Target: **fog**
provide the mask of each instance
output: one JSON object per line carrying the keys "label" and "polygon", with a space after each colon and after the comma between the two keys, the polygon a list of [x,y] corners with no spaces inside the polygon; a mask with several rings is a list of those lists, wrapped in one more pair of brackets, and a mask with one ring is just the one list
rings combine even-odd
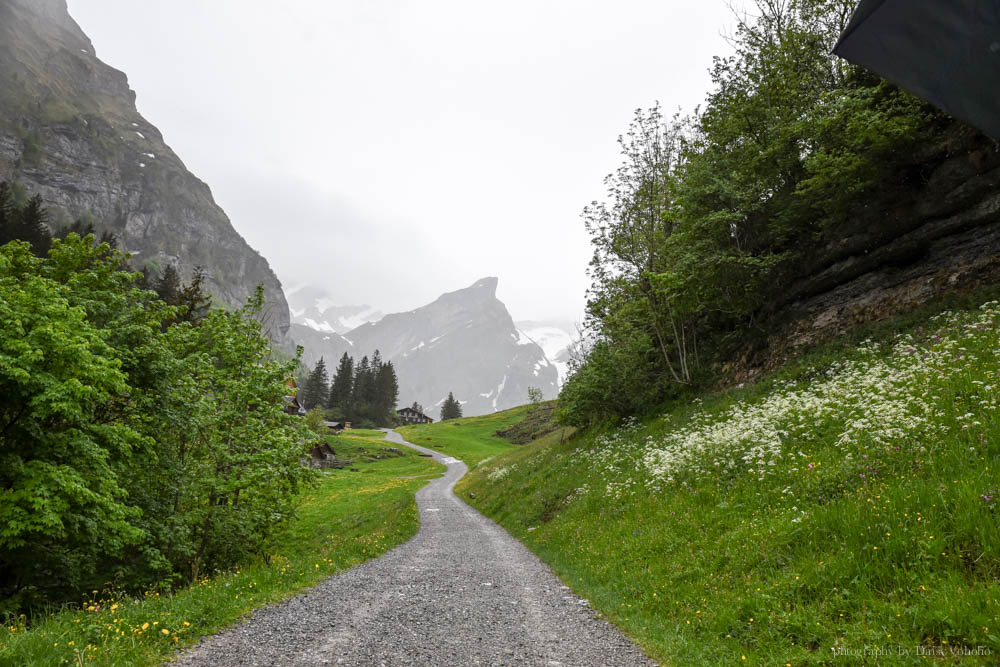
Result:
{"label": "fog", "polygon": [[69,0],[70,12],[94,42],[99,58],[128,73],[140,110],[198,177],[206,181],[238,231],[267,258],[286,288],[306,284],[324,287],[339,304],[367,303],[386,312],[411,309],[489,274],[500,277],[499,295],[516,319],[580,319],[588,283],[589,240],[580,219],[581,208],[603,195],[603,178],[619,164],[616,137],[625,131],[635,109],[659,102],[667,113],[693,110],[709,92],[712,57],[730,51],[723,37],[736,22],[724,1],[511,1],[490,4],[453,0],[286,1],[279,4],[242,0]]}

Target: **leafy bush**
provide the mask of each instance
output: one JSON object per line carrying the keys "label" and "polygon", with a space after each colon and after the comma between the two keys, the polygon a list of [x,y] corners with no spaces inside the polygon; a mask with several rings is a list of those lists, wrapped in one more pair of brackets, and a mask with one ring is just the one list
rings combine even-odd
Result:
{"label": "leafy bush", "polygon": [[226,568],[265,547],[276,526],[291,517],[294,494],[313,474],[298,463],[304,446],[292,418],[284,414],[282,397],[296,361],[274,362],[257,317],[264,304],[261,289],[235,314],[217,310],[195,322],[177,321],[183,311],[166,305],[152,292],[137,288],[138,275],[127,271],[127,257],[89,237],[69,236],[54,240],[46,258],[35,257],[28,243],[12,242],[0,248],[0,490],[0,592],[6,611],[76,598],[79,591],[113,585],[132,588],[196,577],[207,568]]}

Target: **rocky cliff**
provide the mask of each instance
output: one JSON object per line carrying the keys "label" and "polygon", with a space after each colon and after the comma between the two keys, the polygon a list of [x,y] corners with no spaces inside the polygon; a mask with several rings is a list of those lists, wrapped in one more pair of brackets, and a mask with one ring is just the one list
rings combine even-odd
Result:
{"label": "rocky cliff", "polygon": [[524,404],[528,401],[528,387],[539,387],[546,398],[555,398],[558,392],[558,372],[537,343],[519,331],[503,303],[496,298],[497,278],[481,279],[467,288],[444,294],[432,303],[412,311],[387,315],[378,321],[364,324],[342,336],[294,324],[291,336],[305,347],[304,362],[310,369],[322,355],[329,368],[335,368],[338,359],[345,351],[357,361],[379,349],[382,359],[393,363],[399,380],[399,404],[407,406],[418,400],[435,419],[449,391],[462,403],[465,416],[484,414]]}
{"label": "rocky cliff", "polygon": [[246,243],[214,200],[208,186],[191,174],[164,141],[162,134],[136,111],[135,96],[124,74],[99,61],[91,42],[68,13],[66,0],[0,0],[0,180],[18,180],[31,194],[40,194],[53,214],[55,226],[90,214],[98,230],[115,232],[121,246],[135,255],[135,266],[176,264],[185,280],[196,265],[206,269],[208,290],[224,304],[239,307],[258,284],[263,284],[268,305],[265,320],[273,339],[283,339],[290,323],[288,309],[280,284],[264,258]]}
{"label": "rocky cliff", "polygon": [[733,364],[736,380],[781,364],[795,349],[845,333],[860,324],[886,318],[927,302],[944,293],[1000,284],[1000,150],[997,143],[968,128],[958,128],[939,144],[927,147],[923,155],[913,156],[912,169],[895,184],[889,184],[853,212],[851,218],[833,232],[819,252],[808,260],[812,270],[784,292],[761,317],[762,325],[772,332],[768,344]]}

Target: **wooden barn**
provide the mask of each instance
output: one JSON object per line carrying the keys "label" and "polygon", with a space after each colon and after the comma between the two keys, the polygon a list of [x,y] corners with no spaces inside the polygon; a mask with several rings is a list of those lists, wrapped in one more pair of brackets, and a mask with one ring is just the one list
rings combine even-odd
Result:
{"label": "wooden barn", "polygon": [[310,449],[309,452],[312,464],[316,467],[323,467],[323,463],[335,461],[335,452],[329,445],[324,443],[316,446]]}
{"label": "wooden barn", "polygon": [[421,412],[410,407],[397,410],[397,415],[400,421],[407,424],[424,424],[433,423],[434,420]]}

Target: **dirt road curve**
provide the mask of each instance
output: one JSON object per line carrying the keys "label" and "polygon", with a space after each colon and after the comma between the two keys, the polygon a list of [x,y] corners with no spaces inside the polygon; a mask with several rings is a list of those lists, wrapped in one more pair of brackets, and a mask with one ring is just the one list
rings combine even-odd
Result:
{"label": "dirt road curve", "polygon": [[326,580],[305,594],[255,613],[249,621],[211,638],[180,656],[179,665],[432,665],[436,666],[507,665],[652,665],[639,650],[577,597],[538,559],[502,529],[453,495],[454,483],[467,472],[466,464],[405,442],[397,433],[388,433],[388,439],[432,455],[447,466],[449,471],[416,494],[422,527],[415,538],[381,557]]}

